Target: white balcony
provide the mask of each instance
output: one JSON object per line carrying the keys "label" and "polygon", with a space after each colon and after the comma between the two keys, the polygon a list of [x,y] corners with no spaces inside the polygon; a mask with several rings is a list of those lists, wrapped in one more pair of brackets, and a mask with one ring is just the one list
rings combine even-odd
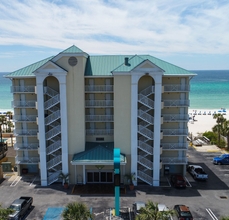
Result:
{"label": "white balcony", "polygon": [[15,159],[15,163],[18,164],[38,164],[40,162],[40,158],[38,157],[20,157],[16,156]]}
{"label": "white balcony", "polygon": [[114,130],[112,129],[86,129],[86,135],[113,135],[114,134]]}
{"label": "white balcony", "polygon": [[29,101],[12,101],[12,108],[36,108],[36,100],[31,100]]}
{"label": "white balcony", "polygon": [[37,143],[33,143],[21,144],[17,143],[14,145],[14,149],[19,151],[22,150],[32,150],[30,151],[38,150],[39,144]]}
{"label": "white balcony", "polygon": [[112,115],[86,115],[85,119],[86,121],[97,122],[110,122],[114,121],[114,116]]}
{"label": "white balcony", "polygon": [[164,104],[164,107],[188,107],[190,105],[190,101],[188,100],[163,100]]}
{"label": "white balcony", "polygon": [[86,100],[85,102],[85,106],[88,107],[113,107],[113,100]]}
{"label": "white balcony", "polygon": [[36,122],[37,115],[14,115],[13,117],[13,121],[16,122]]}
{"label": "white balcony", "polygon": [[11,88],[11,92],[14,93],[35,93],[35,86],[12,86]]}
{"label": "white balcony", "polygon": [[163,136],[187,136],[188,134],[188,129],[162,129],[163,133]]}
{"label": "white balcony", "polygon": [[161,157],[161,160],[163,164],[187,164],[187,158],[185,157]]}
{"label": "white balcony", "polygon": [[166,122],[180,122],[184,121],[185,122],[186,120],[186,123],[189,119],[189,115],[187,114],[163,114],[163,121]]}
{"label": "white balcony", "polygon": [[85,85],[85,92],[101,92],[99,93],[104,92],[113,92],[113,85]]}
{"label": "white balcony", "polygon": [[176,150],[174,151],[181,150],[187,150],[188,148],[188,143],[186,142],[182,143],[161,143],[163,151],[168,150]]}
{"label": "white balcony", "polygon": [[17,136],[37,136],[38,130],[39,129],[15,129],[14,131],[14,135]]}
{"label": "white balcony", "polygon": [[164,92],[188,92],[190,91],[190,87],[189,85],[173,84],[166,84],[168,85],[163,85],[164,87]]}

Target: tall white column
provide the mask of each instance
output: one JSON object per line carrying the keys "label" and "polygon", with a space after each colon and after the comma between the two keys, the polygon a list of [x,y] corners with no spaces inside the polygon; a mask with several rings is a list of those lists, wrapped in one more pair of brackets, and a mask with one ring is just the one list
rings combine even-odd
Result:
{"label": "tall white column", "polygon": [[58,75],[58,79],[60,84],[60,102],[61,120],[61,136],[62,154],[62,169],[63,173],[69,173],[68,154],[68,132],[67,113],[67,105],[66,82],[66,74],[63,75],[59,76]]}
{"label": "tall white column", "polygon": [[[131,83],[131,172],[134,173],[135,173],[136,179],[137,180],[137,145],[138,145],[137,138],[138,130],[137,123],[138,105],[138,84],[139,76],[133,75],[131,78],[132,82]],[[136,181],[135,180],[134,184],[137,185],[137,181]]]}
{"label": "tall white column", "polygon": [[154,73],[153,77],[155,81],[155,91],[154,110],[154,143],[153,166],[153,186],[159,186],[160,184],[160,149],[161,137],[160,139],[161,131],[161,110],[162,84],[162,78],[161,74],[158,75]]}
{"label": "tall white column", "polygon": [[40,169],[41,185],[43,186],[47,186],[47,173],[46,154],[46,146],[45,129],[44,110],[44,94],[43,85],[44,77],[42,76],[37,76],[36,81],[37,98],[38,118],[39,136],[39,144],[40,162]]}

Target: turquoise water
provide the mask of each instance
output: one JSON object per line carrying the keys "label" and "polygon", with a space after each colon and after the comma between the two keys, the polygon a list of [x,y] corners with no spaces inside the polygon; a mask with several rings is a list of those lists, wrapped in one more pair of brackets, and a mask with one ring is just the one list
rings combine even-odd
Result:
{"label": "turquoise water", "polygon": [[[190,97],[190,109],[217,109],[224,108],[229,109],[229,70],[222,70],[218,71],[214,70],[202,71],[197,71],[193,70],[192,72],[199,74],[192,78],[190,82],[191,86]],[[12,110],[11,103],[13,97],[10,92],[11,80],[2,76],[7,73],[0,73],[0,111],[5,110]]]}
{"label": "turquoise water", "polygon": [[217,109],[224,108],[229,109],[229,70],[221,70],[219,71],[213,70],[209,71],[191,71],[196,73],[199,74],[191,79],[190,105],[190,109]]}
{"label": "turquoise water", "polygon": [[5,73],[0,73],[0,111],[5,110],[12,110],[11,103],[13,99],[13,96],[11,92],[10,91],[11,84],[11,80],[7,78],[5,78],[2,76],[7,74]]}

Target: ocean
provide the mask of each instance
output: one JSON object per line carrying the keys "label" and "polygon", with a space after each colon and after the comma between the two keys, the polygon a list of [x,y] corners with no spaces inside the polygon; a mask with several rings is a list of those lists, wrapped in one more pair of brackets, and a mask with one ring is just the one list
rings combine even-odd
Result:
{"label": "ocean", "polygon": [[194,70],[190,72],[193,72],[199,75],[192,78],[190,82],[191,86],[190,97],[190,109],[204,109],[202,110],[214,109],[216,110],[221,108],[225,108],[229,110],[229,70],[216,70],[200,71]]}
{"label": "ocean", "polygon": [[[190,98],[190,109],[204,109],[208,110],[215,109],[225,108],[229,110],[229,70],[205,70],[203,71],[195,70],[190,71],[199,74],[192,78],[190,82],[191,88],[190,95],[189,100]],[[11,84],[11,80],[2,76],[7,73],[0,73],[0,111],[12,110],[11,104],[13,97],[10,91]]]}

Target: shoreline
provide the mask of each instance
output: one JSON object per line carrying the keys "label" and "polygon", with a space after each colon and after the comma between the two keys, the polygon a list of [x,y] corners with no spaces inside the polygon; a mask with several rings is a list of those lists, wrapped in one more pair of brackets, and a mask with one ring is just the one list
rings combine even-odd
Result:
{"label": "shoreline", "polygon": [[[190,133],[194,136],[198,136],[207,131],[212,131],[212,129],[216,124],[217,126],[216,119],[214,119],[212,114],[208,114],[204,115],[202,114],[198,114],[198,113],[200,110],[195,109],[197,110],[197,115],[196,113],[195,117],[193,121],[193,113],[192,115],[190,114],[188,115],[191,117],[187,125],[188,125],[188,129],[189,133]],[[229,112],[225,113],[227,114],[222,114],[223,117],[227,120],[229,120]],[[207,114],[208,112],[209,111],[213,112],[216,111],[216,112],[219,110],[203,110],[201,112],[206,111]],[[192,113],[194,111],[190,110],[189,109],[189,113]]]}

